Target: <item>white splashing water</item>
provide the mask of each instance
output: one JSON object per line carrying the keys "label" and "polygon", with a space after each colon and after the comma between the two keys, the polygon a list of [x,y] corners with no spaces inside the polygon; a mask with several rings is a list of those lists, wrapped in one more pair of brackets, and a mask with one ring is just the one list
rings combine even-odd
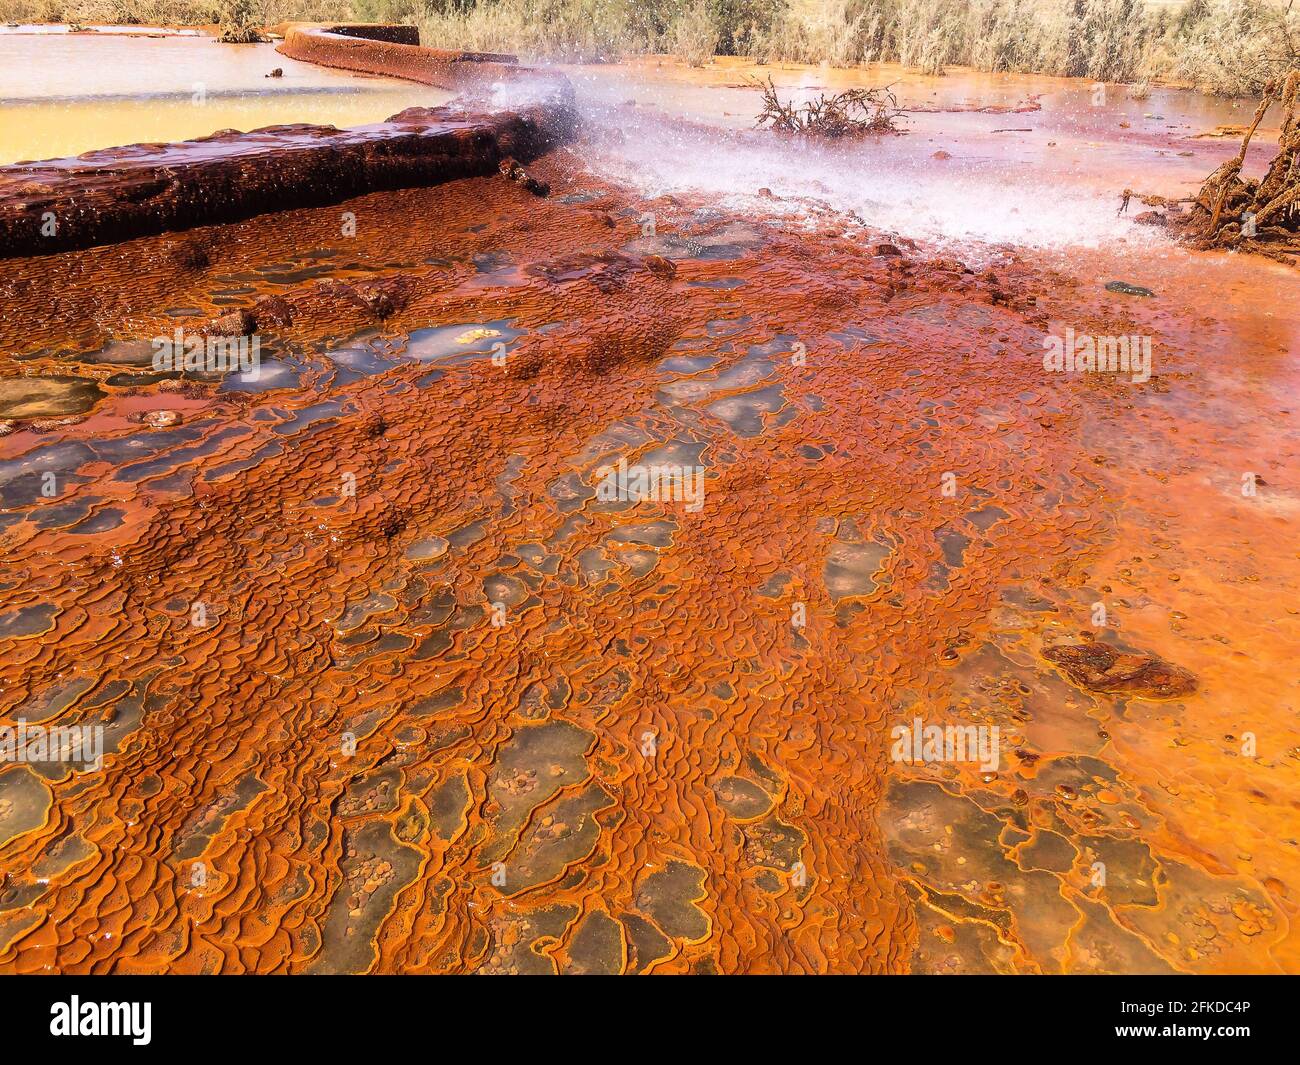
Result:
{"label": "white splashing water", "polygon": [[1116,214],[1118,194],[1103,182],[1076,177],[1055,157],[1014,138],[990,136],[993,127],[1029,125],[1024,115],[926,115],[969,129],[971,118],[982,127],[946,160],[934,160],[935,137],[918,134],[827,144],[808,143],[749,128],[755,108],[753,93],[704,88],[713,101],[702,105],[700,90],[675,114],[672,105],[648,108],[643,102],[655,86],[580,82],[579,98],[586,137],[584,152],[587,164],[599,176],[632,188],[645,198],[685,194],[705,197],[723,208],[760,217],[779,215],[816,221],[819,207],[859,220],[869,228],[905,236],[980,259],[1000,245],[1050,250],[1099,247],[1121,242],[1131,246],[1165,242],[1160,233]]}

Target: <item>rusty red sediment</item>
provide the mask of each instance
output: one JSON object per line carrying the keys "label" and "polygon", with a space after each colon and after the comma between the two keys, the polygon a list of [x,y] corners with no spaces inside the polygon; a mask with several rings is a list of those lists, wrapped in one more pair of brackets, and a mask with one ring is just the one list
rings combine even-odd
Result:
{"label": "rusty red sediment", "polygon": [[[383,122],[346,129],[304,124],[270,126],[247,132],[226,131],[175,144],[137,144],[88,152],[77,157],[0,166],[0,259],[68,251],[203,225],[232,222],[279,210],[333,204],[370,192],[427,185],[493,173],[507,156],[526,162],[571,139],[577,129],[572,87],[562,75],[519,66],[511,56],[437,50],[404,43],[411,27],[290,26],[280,50],[293,58],[357,71],[392,76],[462,92],[446,106],[407,109]],[[527,80],[530,102],[511,110],[490,110],[484,94],[494,86]]]}

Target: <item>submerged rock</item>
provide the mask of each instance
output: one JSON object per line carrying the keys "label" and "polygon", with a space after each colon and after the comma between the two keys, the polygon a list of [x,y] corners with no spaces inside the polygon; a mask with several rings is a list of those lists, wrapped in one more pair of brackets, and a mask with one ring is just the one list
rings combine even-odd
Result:
{"label": "submerged rock", "polygon": [[0,419],[33,419],[85,413],[105,394],[94,379],[75,376],[54,375],[41,377],[13,377],[0,379]]}
{"label": "submerged rock", "polygon": [[252,316],[245,310],[239,309],[215,318],[208,322],[204,329],[204,333],[209,336],[238,337],[250,335],[256,331],[257,325]]}
{"label": "submerged rock", "polygon": [[647,256],[643,260],[643,264],[650,272],[663,277],[674,277],[677,271],[676,265],[670,260],[662,256],[652,254]]}
{"label": "submerged rock", "polygon": [[1106,694],[1122,694],[1155,699],[1175,698],[1193,692],[1197,686],[1197,680],[1190,672],[1149,655],[1127,653],[1103,642],[1095,641],[1080,645],[1060,645],[1047,648],[1042,652],[1045,658],[1062,668],[1072,682],[1090,691]]}
{"label": "submerged rock", "polygon": [[1145,287],[1118,280],[1106,283],[1105,288],[1109,291],[1133,296],[1154,297],[1155,292]]}
{"label": "submerged rock", "polygon": [[182,418],[179,412],[167,409],[161,409],[147,412],[141,419],[142,423],[153,428],[168,428],[181,424]]}
{"label": "submerged rock", "polygon": [[252,313],[258,328],[275,327],[285,328],[293,324],[293,309],[290,303],[282,296],[273,295],[259,299],[254,306]]}
{"label": "submerged rock", "polygon": [[354,284],[334,283],[332,289],[364,307],[375,319],[383,321],[405,309],[412,299],[416,286],[414,278],[403,273],[359,282]]}
{"label": "submerged rock", "polygon": [[507,157],[501,161],[498,168],[500,173],[509,180],[518,184],[536,196],[544,197],[549,195],[550,189],[548,184],[532,176],[512,157]]}

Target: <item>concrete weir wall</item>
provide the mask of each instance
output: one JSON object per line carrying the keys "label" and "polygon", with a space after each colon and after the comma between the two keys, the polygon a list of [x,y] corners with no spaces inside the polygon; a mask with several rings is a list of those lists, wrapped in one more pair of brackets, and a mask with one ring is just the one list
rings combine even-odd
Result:
{"label": "concrete weir wall", "polygon": [[330,67],[406,79],[455,91],[527,74],[558,82],[566,79],[553,73],[542,73],[519,67],[515,56],[496,53],[481,53],[434,49],[420,46],[418,28],[411,26],[344,25],[340,26],[290,26],[277,50],[291,58]]}
{"label": "concrete weir wall", "polygon": [[[372,191],[426,185],[492,173],[506,156],[526,162],[571,139],[577,130],[571,86],[563,76],[519,66],[511,56],[446,51],[421,47],[411,26],[290,26],[279,50],[292,58],[348,70],[397,77],[460,92],[459,96],[443,107],[407,109],[384,122],[342,130],[327,126],[279,125],[243,133],[227,132],[173,144],[143,144],[98,150],[75,157],[0,167],[0,257],[32,256],[118,242],[152,234],[244,219],[261,213],[336,203]],[[524,103],[507,110],[493,109],[490,97],[495,88],[513,86]]]}

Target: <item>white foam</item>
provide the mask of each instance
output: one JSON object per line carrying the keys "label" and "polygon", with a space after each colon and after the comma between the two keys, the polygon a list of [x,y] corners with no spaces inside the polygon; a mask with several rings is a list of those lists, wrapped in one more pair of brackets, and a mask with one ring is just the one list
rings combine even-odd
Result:
{"label": "white foam", "polygon": [[[619,92],[637,97],[639,107],[613,103],[608,86],[593,93],[590,83],[580,93],[580,109],[588,135],[587,161],[597,175],[631,187],[646,198],[686,194],[701,195],[726,208],[754,214],[816,217],[809,200],[862,220],[866,226],[977,254],[981,247],[1005,244],[1038,249],[1094,248],[1122,241],[1135,245],[1163,241],[1161,234],[1116,214],[1117,196],[1024,161],[998,157],[999,142],[989,142],[985,156],[933,160],[934,143],[922,136],[878,137],[826,145],[791,140],[769,132],[737,128],[740,120],[723,115],[721,107],[735,104],[736,94],[714,89],[717,113],[711,117],[701,105],[699,92],[688,98],[684,116],[665,112],[663,102],[646,107],[645,98],[654,99],[657,86],[635,87],[620,82]],[[757,195],[765,187],[779,199]],[[753,111],[752,93],[744,98]]]}

